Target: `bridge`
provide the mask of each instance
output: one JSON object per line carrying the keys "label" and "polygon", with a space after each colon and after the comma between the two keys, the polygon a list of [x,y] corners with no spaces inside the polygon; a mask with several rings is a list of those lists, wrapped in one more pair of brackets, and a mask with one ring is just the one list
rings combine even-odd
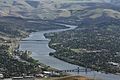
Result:
{"label": "bridge", "polygon": [[79,74],[81,72],[85,72],[87,75],[87,73],[93,71],[91,69],[85,68],[80,69],[79,67],[76,69],[64,70],[59,70],[55,72],[77,72]]}
{"label": "bridge", "polygon": [[34,42],[41,41],[49,41],[47,40],[20,40],[23,41],[29,42],[32,41],[36,41]]}

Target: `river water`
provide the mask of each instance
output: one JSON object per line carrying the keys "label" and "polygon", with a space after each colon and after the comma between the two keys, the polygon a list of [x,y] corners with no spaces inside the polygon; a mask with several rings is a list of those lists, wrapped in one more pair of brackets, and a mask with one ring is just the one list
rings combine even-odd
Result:
{"label": "river water", "polygon": [[[42,63],[54,68],[61,70],[66,70],[75,69],[79,66],[71,64],[60,60],[50,56],[49,55],[50,52],[54,52],[56,50],[54,50],[50,48],[49,48],[48,44],[50,40],[51,39],[47,39],[44,37],[44,33],[57,32],[69,30],[76,28],[78,26],[67,25],[65,26],[71,27],[67,29],[51,30],[45,31],[35,32],[31,33],[29,37],[28,37],[23,40],[30,40],[28,41],[21,41],[20,44],[20,50],[27,50],[32,51],[32,55],[31,56],[35,59],[39,60]],[[120,80],[120,75],[108,74],[103,73],[94,71],[90,71],[92,72],[88,72],[87,74],[84,72],[80,72],[79,75],[93,78],[101,80]],[[76,72],[71,72],[72,75],[78,75],[78,73]],[[31,40],[42,40],[40,41],[29,41]],[[84,67],[80,67],[81,69]],[[63,25],[62,23],[61,25]]]}

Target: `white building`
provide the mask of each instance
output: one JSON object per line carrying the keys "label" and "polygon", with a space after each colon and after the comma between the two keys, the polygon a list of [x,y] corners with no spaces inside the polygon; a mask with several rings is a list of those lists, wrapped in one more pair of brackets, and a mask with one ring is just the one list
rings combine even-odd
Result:
{"label": "white building", "polygon": [[0,74],[0,79],[4,78],[3,74]]}
{"label": "white building", "polygon": [[13,77],[12,80],[34,80],[36,79],[32,76],[27,76],[23,77]]}

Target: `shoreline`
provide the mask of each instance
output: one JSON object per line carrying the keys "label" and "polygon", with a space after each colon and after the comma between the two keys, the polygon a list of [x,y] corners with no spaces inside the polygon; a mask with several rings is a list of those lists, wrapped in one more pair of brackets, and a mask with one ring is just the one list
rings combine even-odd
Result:
{"label": "shoreline", "polygon": [[[44,35],[44,37],[47,38],[50,39],[50,43],[49,41],[48,46],[52,49],[54,49],[56,51],[53,47],[50,46],[51,39],[50,37],[48,38],[48,36],[46,37],[46,35],[45,35],[46,33],[42,34]],[[61,60],[71,64],[75,64],[70,62],[71,61],[66,61],[62,59],[58,58],[54,56],[51,56]],[[99,72],[103,73],[108,74],[102,71]],[[25,38],[29,37],[29,36],[31,33],[26,37]],[[55,69],[53,68],[51,67],[51,69]],[[70,28],[65,28],[67,29],[71,28],[69,27]],[[114,74],[115,75],[118,73]],[[22,39],[24,39],[23,37]],[[77,65],[76,63],[75,65]],[[85,66],[83,66],[81,65],[83,67]],[[55,70],[57,70],[56,68]],[[96,69],[95,71],[97,71]],[[49,34],[49,33],[48,32],[48,34]],[[19,40],[19,42],[20,42],[20,41]],[[35,58],[35,60],[36,60],[36,59]],[[41,64],[42,64],[42,63],[41,62]],[[45,64],[44,63],[44,65],[45,65]],[[47,65],[46,64],[46,66],[47,66]],[[80,65],[79,65],[79,66],[80,66]]]}
{"label": "shoreline", "polygon": [[[67,59],[64,58],[66,57],[60,57],[53,55],[58,53],[56,52],[58,49],[52,46],[54,45],[51,45],[55,43],[53,42],[52,41],[52,36],[50,36],[50,33],[48,33],[46,34],[48,35],[44,34],[45,38],[46,38],[50,39],[50,43],[49,41],[48,45],[50,48],[55,50],[55,52],[48,53],[50,54],[48,55],[58,59],[71,64],[76,65],[83,67],[86,67],[84,64],[80,64],[74,63],[71,59],[71,61]],[[120,75],[120,73],[119,73],[115,72],[117,73],[109,72],[105,72],[104,70],[100,70],[97,68],[89,67],[88,65],[88,68],[92,69],[91,70],[103,73],[107,74]],[[54,35],[54,34],[53,33],[53,35]]]}
{"label": "shoreline", "polygon": [[[57,79],[61,79],[65,77],[66,78],[66,77],[76,77],[76,76],[72,76],[72,74],[66,72],[62,72],[62,76],[59,77],[56,77]],[[48,71],[59,71],[58,69],[55,69],[56,68],[50,67],[49,65],[46,65],[40,62],[39,62],[42,67],[49,67]],[[86,76],[79,76],[86,79],[95,80],[89,77],[86,77]],[[21,40],[25,38],[22,38],[19,40],[19,43],[20,43]],[[27,37],[24,37],[26,38],[29,37],[29,36],[31,33]],[[33,58],[34,60],[38,60]],[[49,43],[48,46],[49,46]],[[49,77],[52,78],[52,77]],[[61,78],[61,77],[63,77]],[[41,78],[41,79],[43,79]],[[44,35],[45,36],[45,35]],[[45,37],[46,38],[46,37]],[[19,44],[20,45],[20,44]],[[19,49],[19,48],[18,48]],[[57,59],[58,59],[58,58]],[[61,73],[61,72],[60,72]],[[35,77],[36,78],[36,77]],[[54,77],[53,77],[54,78]],[[49,79],[49,78],[48,79]],[[55,80],[56,80],[56,79]]]}
{"label": "shoreline", "polygon": [[[13,49],[18,50],[19,50],[21,40],[29,37],[31,33],[32,33],[34,32],[29,32],[25,37],[17,38],[15,44],[16,42],[16,47]],[[48,68],[47,72],[48,71],[59,71],[59,70],[49,66],[50,65],[47,65],[43,63],[41,63],[38,59],[39,62],[39,65],[40,63],[41,67]],[[63,73],[59,72],[63,75],[65,76],[72,75],[67,73],[61,72]],[[65,26],[67,28],[61,28],[64,29],[69,29],[69,27]],[[50,29],[53,30],[60,30],[58,29]],[[44,31],[50,31],[48,30],[41,30]],[[32,57],[34,60],[37,60],[37,59],[35,59]],[[38,32],[40,31],[35,31]],[[43,34],[43,36],[44,36],[44,35]],[[24,51],[24,50],[23,49],[23,51]]]}
{"label": "shoreline", "polygon": [[[107,78],[107,76],[112,76],[115,77],[115,76],[117,77],[116,75],[113,75],[113,74],[108,74],[108,75],[104,74],[105,73],[95,72],[97,78],[98,77],[99,78],[99,74],[100,74],[100,76],[102,76],[105,77],[105,80],[110,80]],[[88,73],[88,76],[87,77],[94,77],[94,74],[93,73],[94,71],[91,72],[91,73]],[[69,65],[72,66],[71,69],[75,69],[76,67],[74,68],[74,65],[72,66],[72,64]],[[40,33],[40,35],[43,35],[44,36],[43,34],[46,32],[42,32],[42,33]],[[69,64],[65,62],[65,66],[67,69],[70,69],[66,67],[66,64]],[[64,70],[64,68],[60,68],[58,67],[58,69],[61,69]],[[62,61],[64,65],[64,61],[60,60],[60,63]],[[82,76],[86,76],[85,75],[80,73]],[[51,31],[49,31],[47,33],[51,32]],[[115,80],[113,78],[111,80]],[[54,31],[52,31],[53,33]],[[49,55],[48,53],[47,55]],[[36,35],[39,36],[39,35]],[[37,37],[35,38],[36,39]],[[48,42],[47,45],[48,45]],[[28,47],[29,50],[29,47]],[[57,58],[55,59],[56,60]],[[38,33],[39,34],[39,32]],[[45,49],[47,49],[45,48]],[[67,29],[68,30],[68,29]],[[61,30],[60,31],[61,31]],[[58,31],[59,32],[59,31]],[[33,33],[34,34],[34,33]],[[35,33],[36,34],[36,33]],[[46,44],[45,45],[46,45]],[[51,48],[52,49],[52,48]],[[47,57],[46,58],[47,58]],[[51,58],[52,58],[52,57]],[[39,58],[38,58],[39,59]],[[58,60],[59,60],[59,59]],[[59,62],[59,61],[58,62]],[[46,62],[45,62],[46,63]],[[56,63],[57,64],[57,63]],[[52,66],[52,65],[51,66]],[[82,68],[82,67],[81,67]],[[73,73],[74,74],[74,73]],[[101,77],[102,78],[102,77]],[[104,80],[104,79],[103,80]]]}
{"label": "shoreline", "polygon": [[[27,31],[29,32],[26,31],[25,34],[21,35],[22,36],[18,36],[11,38],[13,37],[8,37],[5,39],[4,40],[1,44],[2,45],[0,46],[5,45],[9,47],[9,52],[8,53],[11,57],[11,59],[14,59],[24,65],[24,62],[22,61],[25,61],[27,66],[27,64],[30,65],[28,63],[32,64],[32,67],[34,64],[34,66],[38,64],[43,68],[41,69],[46,69],[46,71],[59,71],[57,69],[53,68],[48,65],[46,65],[40,62],[40,61],[37,63],[38,62],[34,63],[34,61],[39,61],[38,60],[30,56],[29,55],[28,53],[29,59],[30,57],[32,61],[33,60],[33,62],[31,61],[32,62],[27,61],[27,59],[25,59],[21,58],[20,54],[23,53],[27,52],[25,51],[30,52],[26,50],[26,51],[23,50],[19,50],[21,40],[25,38],[29,37],[32,32]],[[69,28],[65,26],[65,27],[61,29],[64,29]],[[64,73],[64,75],[69,75],[65,73]],[[41,31],[45,31],[47,30],[43,30]],[[7,78],[6,75],[5,78]],[[54,30],[56,29],[51,29]],[[8,76],[11,77],[13,76]],[[59,24],[58,26],[60,26]],[[5,55],[4,57],[6,57]],[[15,62],[14,64],[16,64]],[[25,74],[27,74],[26,72]],[[8,75],[10,75],[9,73]],[[21,73],[20,75],[22,75]],[[18,57],[20,58],[17,58]]]}

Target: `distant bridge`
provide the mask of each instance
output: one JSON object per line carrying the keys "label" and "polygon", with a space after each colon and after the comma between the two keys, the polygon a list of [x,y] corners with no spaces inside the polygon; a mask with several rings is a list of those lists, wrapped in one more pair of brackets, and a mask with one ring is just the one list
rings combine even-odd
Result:
{"label": "distant bridge", "polygon": [[32,41],[49,41],[47,40],[20,40],[23,41],[29,42]]}
{"label": "distant bridge", "polygon": [[59,70],[55,72],[77,72],[79,74],[81,72],[85,72],[87,75],[87,73],[93,71],[90,69],[86,68],[80,69],[79,67],[76,69],[64,70]]}

